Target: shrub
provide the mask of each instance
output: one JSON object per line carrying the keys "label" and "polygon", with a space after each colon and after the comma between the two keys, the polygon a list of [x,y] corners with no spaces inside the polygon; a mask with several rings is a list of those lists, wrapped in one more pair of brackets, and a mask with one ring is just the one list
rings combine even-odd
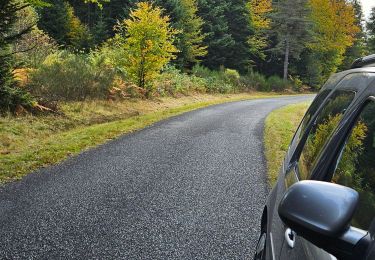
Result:
{"label": "shrub", "polygon": [[67,100],[83,100],[89,98],[102,98],[107,95],[116,74],[114,69],[105,63],[105,57],[101,56],[93,56],[82,54],[73,54],[66,51],[61,51],[48,56],[39,69],[31,73],[30,82],[30,90],[35,96],[52,101]]}
{"label": "shrub", "polygon": [[178,93],[185,94],[185,95],[191,92],[206,92],[207,83],[205,79],[198,77],[194,75],[189,75],[182,73],[177,69],[173,67],[167,67],[167,69],[155,80],[153,84],[158,93],[163,96],[166,95],[175,95]]}
{"label": "shrub", "polygon": [[264,75],[261,74],[257,72],[251,72],[246,75],[241,77],[241,81],[243,86],[247,89],[253,89],[261,91],[269,91],[271,90]]}
{"label": "shrub", "polygon": [[195,65],[192,70],[192,74],[198,77],[205,78],[213,77],[217,76],[217,72],[216,71],[212,71],[209,69],[203,66],[199,65]]}
{"label": "shrub", "polygon": [[293,90],[297,91],[301,91],[303,88],[303,81],[297,76],[293,77],[290,77],[292,86],[293,88]]}
{"label": "shrub", "polygon": [[270,77],[267,80],[268,85],[270,90],[279,91],[283,91],[287,89],[291,88],[292,84],[288,81],[286,81],[282,79],[278,76],[275,75]]}
{"label": "shrub", "polygon": [[219,71],[214,71],[204,67],[197,65],[193,67],[192,73],[196,76],[205,79],[207,82],[206,87],[208,92],[215,93],[232,93],[239,89],[241,85],[239,73],[235,70],[221,68]]}

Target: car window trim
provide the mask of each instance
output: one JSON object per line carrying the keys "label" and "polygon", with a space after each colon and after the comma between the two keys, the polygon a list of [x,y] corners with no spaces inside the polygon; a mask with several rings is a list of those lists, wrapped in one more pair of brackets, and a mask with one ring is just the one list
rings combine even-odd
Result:
{"label": "car window trim", "polygon": [[[325,174],[324,178],[320,178],[321,180],[329,182],[332,180],[335,170],[336,170],[342,155],[344,149],[349,137],[350,137],[352,131],[359,117],[368,104],[372,102],[375,103],[375,96],[370,96],[361,101],[359,108],[357,112],[353,118],[351,119],[348,127],[346,131],[345,135],[340,143],[339,147],[331,161],[331,165],[328,169],[327,174]],[[313,171],[314,177],[318,177],[316,173],[315,175],[314,173],[315,168]],[[322,159],[320,158],[317,160],[319,161]],[[328,142],[331,143],[331,140]]]}
{"label": "car window trim", "polygon": [[350,89],[334,89],[327,97],[314,115],[313,119],[311,120],[302,137],[298,145],[297,146],[295,151],[289,164],[290,166],[296,168],[294,169],[298,176],[298,180],[302,180],[300,177],[300,173],[298,167],[299,162],[301,155],[302,152],[312,128],[314,125],[320,113],[324,107],[328,104],[327,101],[335,92],[340,91],[348,92],[352,92],[355,94],[354,95],[353,99],[348,107],[345,111],[343,115],[343,117],[340,121],[338,125],[332,133],[330,137],[325,144],[321,151],[320,155],[316,158],[316,162],[313,167],[310,177],[311,180],[314,174],[314,170],[317,164],[320,160],[321,155],[325,153],[324,152],[326,148],[330,143],[330,141],[337,128],[338,128],[342,121],[345,117],[345,115],[350,108],[355,102],[356,99],[358,95],[358,92],[354,90]]}

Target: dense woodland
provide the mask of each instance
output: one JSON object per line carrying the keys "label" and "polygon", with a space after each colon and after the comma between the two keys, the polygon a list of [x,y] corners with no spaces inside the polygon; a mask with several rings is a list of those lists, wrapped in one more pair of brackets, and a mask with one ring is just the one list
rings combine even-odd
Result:
{"label": "dense woodland", "polygon": [[308,89],[317,90],[332,73],[349,68],[354,59],[375,52],[375,8],[369,20],[365,22],[359,0],[188,0],[157,0],[149,2],[130,0],[85,1],[79,0],[2,0],[0,4],[0,108],[1,112],[40,107],[51,107],[54,102],[91,99],[110,99],[135,97],[148,98],[156,96],[186,94],[193,92],[228,93],[253,90],[266,91],[283,91],[288,88],[297,91]]}

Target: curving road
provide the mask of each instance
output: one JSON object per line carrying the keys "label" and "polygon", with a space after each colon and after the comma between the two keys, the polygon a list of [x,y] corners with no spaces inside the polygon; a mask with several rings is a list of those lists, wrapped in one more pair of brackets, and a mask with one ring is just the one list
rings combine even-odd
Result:
{"label": "curving road", "polygon": [[258,233],[259,219],[267,194],[265,163],[263,156],[262,134],[264,118],[272,110],[287,104],[308,100],[312,96],[300,96],[227,103],[191,112],[163,121],[145,129],[125,136],[83,153],[56,166],[44,169],[30,175],[21,181],[0,187],[0,259],[203,259],[251,259]]}

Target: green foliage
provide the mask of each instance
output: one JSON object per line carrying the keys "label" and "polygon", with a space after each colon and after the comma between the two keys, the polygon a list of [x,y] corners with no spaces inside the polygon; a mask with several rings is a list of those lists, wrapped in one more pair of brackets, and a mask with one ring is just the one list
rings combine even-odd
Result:
{"label": "green foliage", "polygon": [[267,83],[269,87],[270,90],[277,91],[283,91],[287,89],[291,89],[292,88],[292,84],[288,81],[283,80],[283,79],[276,75],[273,75],[267,79]]}
{"label": "green foliage", "polygon": [[[128,63],[125,69],[129,78],[142,89],[147,89],[149,96],[153,91],[151,83],[158,75],[160,71],[169,61],[175,57],[174,53],[178,51],[173,44],[174,38],[178,31],[170,27],[169,17],[162,16],[160,7],[154,7],[150,4],[145,2],[137,3],[137,9],[131,11],[130,19],[125,20],[117,26],[118,33],[117,37],[120,42],[123,42],[123,46]],[[122,34],[125,30],[125,35]]]}
{"label": "green foliage", "polygon": [[57,43],[50,37],[42,31],[37,28],[33,28],[29,33],[23,35],[20,40],[17,41],[14,45],[14,49],[16,53],[15,56],[16,58],[23,66],[31,68],[37,68],[40,66],[47,56],[57,51],[58,47]]}
{"label": "green foliage", "polygon": [[104,21],[103,16],[100,16],[98,21],[95,24],[91,31],[93,36],[93,42],[95,45],[99,45],[100,44],[109,38],[108,26],[106,22]]}
{"label": "green foliage", "polygon": [[67,47],[71,48],[74,50],[81,50],[90,48],[92,44],[92,37],[86,25],[82,24],[81,22],[75,14],[73,7],[69,3],[64,0],[49,0],[50,6],[39,10],[40,18],[38,25],[39,28],[48,33],[52,38],[56,40],[58,44]]}
{"label": "green foliage", "polygon": [[207,53],[207,47],[203,43],[205,36],[202,32],[202,26],[204,22],[197,14],[198,9],[196,0],[182,0],[178,1],[174,0],[170,0],[164,1],[160,0],[156,2],[166,9],[167,14],[171,17],[171,26],[181,32],[176,37],[176,47],[180,52],[176,54],[178,55],[174,63],[181,69],[186,68],[190,68],[204,57]]}
{"label": "green foliage", "polygon": [[173,67],[168,67],[155,81],[153,84],[158,94],[162,96],[174,96],[178,94],[183,94],[187,95],[193,93],[202,93],[206,92],[207,86],[207,82],[204,78],[198,77],[194,75],[187,75],[186,73],[182,73],[177,69]]}
{"label": "green foliage", "polygon": [[364,16],[363,14],[361,2],[358,0],[351,0],[354,9],[355,15],[355,23],[356,25],[359,29],[358,33],[356,33],[354,37],[354,41],[353,45],[346,49],[346,51],[344,55],[344,59],[342,63],[339,68],[341,70],[345,70],[350,68],[352,64],[357,58],[365,56],[367,54],[366,49],[365,42],[366,44],[366,35],[364,27]]}
{"label": "green foliage", "polygon": [[9,110],[14,111],[18,106],[31,107],[33,104],[33,100],[31,96],[22,89],[18,87],[13,75],[13,71],[15,67],[14,56],[13,58],[11,45],[31,29],[31,25],[27,26],[27,27],[15,32],[13,27],[17,21],[17,12],[25,7],[18,2],[10,0],[3,0],[0,4],[0,77],[0,112],[4,112]]}
{"label": "green foliage", "polygon": [[283,57],[284,63],[283,77],[285,81],[288,77],[289,63],[292,58],[299,59],[302,52],[305,47],[305,44],[309,37],[308,22],[307,20],[308,16],[307,0],[282,0],[277,2],[275,7],[276,11],[272,15],[272,30],[277,39],[277,44],[272,50]]}
{"label": "green foliage", "polygon": [[246,6],[246,2],[241,0],[224,1],[218,0],[198,0],[199,11],[198,14],[204,20],[203,31],[206,35],[204,42],[208,47],[208,54],[203,61],[203,64],[211,69],[218,69],[222,66],[240,71],[241,73],[246,72],[250,64],[250,49],[247,41],[252,32],[252,29],[249,24],[249,11]]}
{"label": "green foliage", "polygon": [[212,93],[233,93],[237,92],[240,88],[240,78],[239,73],[235,70],[221,68],[219,71],[215,70],[211,70],[202,66],[196,65],[192,71],[193,75],[204,79],[206,82],[205,87],[206,85],[207,92]]}
{"label": "green foliage", "polygon": [[47,58],[38,70],[34,71],[31,75],[30,89],[33,94],[41,99],[51,101],[74,100],[84,100],[88,98],[105,98],[108,94],[109,89],[111,86],[116,74],[113,68],[106,65],[105,60],[103,56],[70,53],[66,51],[61,51],[47,57]]}
{"label": "green foliage", "polygon": [[257,72],[250,72],[241,78],[244,85],[248,86],[248,88],[257,90],[262,91],[270,91],[269,85],[267,84],[267,80],[265,76]]}
{"label": "green foliage", "polygon": [[368,33],[368,37],[367,44],[368,48],[371,53],[375,53],[375,6],[371,11],[370,17],[366,25],[366,26]]}

